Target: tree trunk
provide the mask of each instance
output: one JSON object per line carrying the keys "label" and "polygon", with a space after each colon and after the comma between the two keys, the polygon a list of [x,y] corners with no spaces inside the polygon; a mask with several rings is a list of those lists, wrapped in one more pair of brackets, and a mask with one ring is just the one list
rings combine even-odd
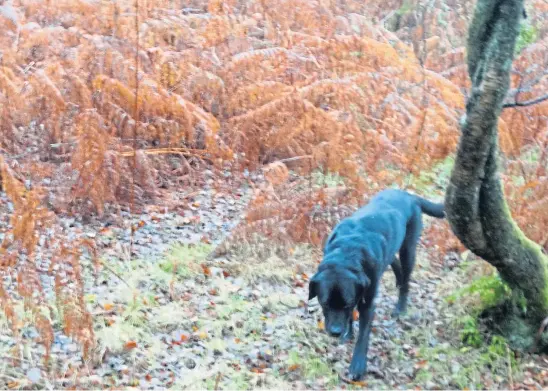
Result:
{"label": "tree trunk", "polygon": [[[513,220],[504,196],[498,169],[498,120],[508,88],[515,44],[523,11],[523,0],[478,0],[468,39],[468,69],[472,84],[471,93],[466,105],[466,119],[463,125],[455,163],[445,198],[447,217],[453,231],[467,248],[496,267],[501,277],[515,293],[523,294],[526,304],[526,314],[521,316],[530,326],[531,333],[548,314],[548,257],[543,254],[540,246],[527,238]],[[532,338],[527,338],[527,342],[520,344],[523,348],[532,343]]]}

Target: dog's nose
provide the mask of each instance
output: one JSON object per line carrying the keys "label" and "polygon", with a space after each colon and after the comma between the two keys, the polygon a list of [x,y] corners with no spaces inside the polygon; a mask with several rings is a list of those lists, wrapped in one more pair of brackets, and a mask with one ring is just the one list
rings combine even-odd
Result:
{"label": "dog's nose", "polygon": [[329,332],[332,336],[336,337],[340,337],[343,331],[343,330],[342,326],[338,325],[334,325],[336,326],[332,326],[329,328]]}

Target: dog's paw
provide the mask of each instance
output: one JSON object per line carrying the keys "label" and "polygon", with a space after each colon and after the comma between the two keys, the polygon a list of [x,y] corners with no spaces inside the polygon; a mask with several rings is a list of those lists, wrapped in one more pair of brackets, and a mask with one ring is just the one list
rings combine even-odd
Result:
{"label": "dog's paw", "polygon": [[367,363],[366,358],[353,357],[352,361],[348,370],[348,374],[347,375],[350,380],[355,381],[360,381],[364,379],[367,369]]}
{"label": "dog's paw", "polygon": [[340,338],[339,343],[342,344],[344,344],[353,341],[354,337],[354,334],[352,329],[351,331],[349,331],[342,336]]}
{"label": "dog's paw", "polygon": [[402,313],[398,307],[396,307],[392,312],[391,314],[392,318],[397,319],[399,319],[402,314]]}
{"label": "dog's paw", "polygon": [[406,314],[407,310],[406,306],[404,304],[403,306],[398,304],[394,309],[391,314],[392,318],[397,319]]}

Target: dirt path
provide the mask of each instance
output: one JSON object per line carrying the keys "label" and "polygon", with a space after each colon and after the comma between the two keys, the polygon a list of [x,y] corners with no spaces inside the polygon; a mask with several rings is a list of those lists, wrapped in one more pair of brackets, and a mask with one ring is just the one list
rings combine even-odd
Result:
{"label": "dirt path", "polygon": [[[141,228],[135,233],[134,256],[128,257],[129,235],[126,229],[67,221],[67,226],[96,239],[103,249],[105,267],[97,280],[88,279],[86,301],[93,313],[98,346],[92,361],[84,365],[77,345],[64,335],[57,323],[51,367],[45,368],[39,363],[43,352],[36,340],[36,331],[30,326],[24,328],[22,361],[4,360],[0,366],[0,387],[91,388],[120,387],[194,389],[246,389],[361,388],[341,383],[338,377],[350,360],[352,345],[339,345],[323,333],[319,308],[313,303],[306,307],[308,277],[313,273],[320,255],[304,245],[289,249],[269,243],[243,243],[231,257],[207,261],[206,256],[237,221],[246,204],[246,190],[216,195],[206,190],[187,198],[188,207],[182,212],[165,213],[157,208],[133,219]],[[536,389],[546,386],[547,360],[537,356],[512,360],[504,347],[489,342],[474,350],[462,344],[460,337],[464,308],[447,304],[446,296],[469,279],[472,272],[464,265],[448,270],[421,245],[412,291],[409,314],[397,322],[389,316],[397,298],[392,273],[386,273],[378,301],[369,356],[369,373],[363,386],[378,389],[413,388],[508,388],[512,382]],[[0,337],[0,356],[11,357],[16,346],[11,334],[3,331]]]}

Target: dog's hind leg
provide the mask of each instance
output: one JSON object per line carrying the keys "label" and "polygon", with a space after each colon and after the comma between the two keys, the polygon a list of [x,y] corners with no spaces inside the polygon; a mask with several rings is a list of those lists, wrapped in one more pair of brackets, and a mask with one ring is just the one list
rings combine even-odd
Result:
{"label": "dog's hind leg", "polygon": [[402,286],[403,281],[402,280],[402,269],[400,261],[397,257],[394,257],[394,259],[391,265],[393,271],[395,275],[396,280],[396,284],[398,288]]}
{"label": "dog's hind leg", "polygon": [[416,214],[415,212],[407,225],[405,238],[399,252],[399,257],[401,268],[401,284],[399,287],[399,297],[398,302],[392,316],[396,317],[406,312],[407,308],[410,278],[415,264],[416,254],[416,249],[420,236],[422,228],[422,217],[419,209],[417,207]]}

